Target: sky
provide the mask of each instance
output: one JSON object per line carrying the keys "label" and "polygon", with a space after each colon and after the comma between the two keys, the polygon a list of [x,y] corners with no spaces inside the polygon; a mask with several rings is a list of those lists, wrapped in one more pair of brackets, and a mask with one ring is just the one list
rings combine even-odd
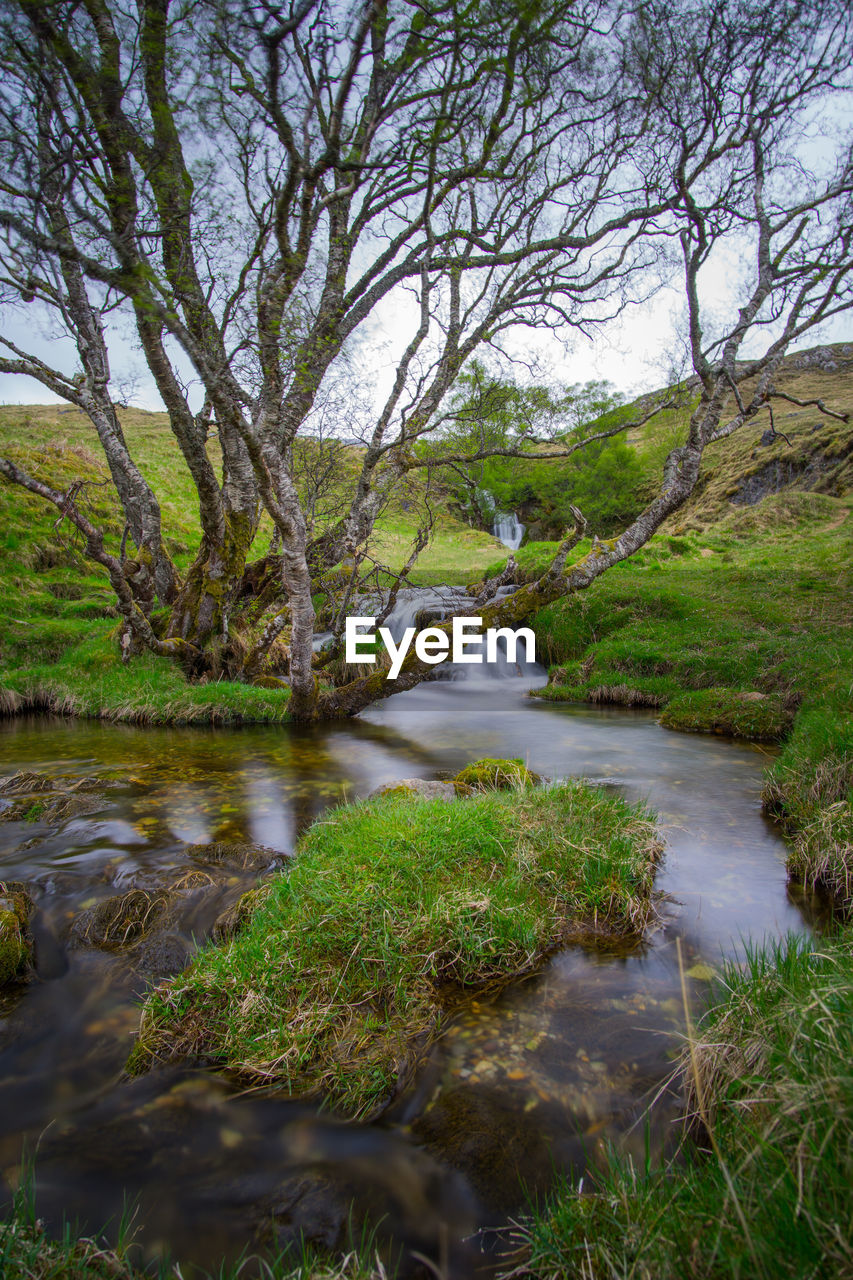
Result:
{"label": "sky", "polygon": [[[692,371],[687,360],[684,292],[676,275],[670,285],[660,288],[646,301],[628,305],[619,317],[600,327],[588,338],[572,329],[556,335],[549,330],[518,329],[503,343],[517,362],[514,372],[517,380],[567,384],[606,380],[628,399],[661,388]],[[400,290],[386,298],[366,321],[357,360],[362,400],[366,385],[377,406],[391,388],[398,357],[417,328],[420,319],[410,291]],[[56,322],[39,303],[0,305],[0,332],[32,355],[70,375],[79,367],[73,341],[56,333]],[[161,411],[164,407],[135,340],[132,319],[114,312],[108,334],[114,399],[145,409]],[[717,316],[731,324],[736,314],[744,279],[751,276],[752,256],[743,245],[726,241],[699,276],[702,307],[709,332]],[[816,171],[829,163],[838,138],[853,129],[853,108],[848,112],[837,111],[828,130],[824,121],[821,132],[810,131],[802,155]],[[0,404],[64,404],[37,380],[0,372]],[[832,319],[796,344],[800,350],[827,342],[853,341],[853,313]],[[200,408],[204,395],[187,359],[176,366],[190,388],[191,408]],[[755,354],[746,345],[742,355]]]}
{"label": "sky", "polygon": [[[678,280],[642,304],[629,306],[620,317],[595,331],[590,339],[572,330],[560,335],[520,328],[507,344],[517,361],[516,376],[521,383],[531,378],[523,365],[534,360],[536,380],[557,383],[582,383],[592,380],[608,381],[627,398],[664,387],[686,371],[684,301]],[[409,295],[387,298],[368,323],[357,363],[362,381],[378,402],[392,385],[397,357],[418,325]],[[0,306],[0,331],[29,353],[71,375],[79,366],[72,341],[52,333],[50,317],[35,303]],[[131,320],[116,319],[109,332],[113,398],[147,409],[160,410],[164,407],[135,342]],[[819,103],[804,121],[797,149],[799,157],[815,174],[831,166],[839,141],[853,132],[853,104],[835,101],[829,106]],[[736,288],[746,263],[734,253],[708,267],[701,282],[703,307],[709,316],[722,315],[730,321],[736,314]],[[36,380],[0,372],[0,404],[63,403]],[[825,342],[853,340],[853,314],[836,318],[808,335],[797,346],[810,347]],[[203,397],[188,361],[177,367],[191,388],[190,404],[199,408]]]}
{"label": "sky", "polygon": [[[582,383],[592,380],[606,380],[629,398],[664,387],[684,359],[682,301],[677,289],[666,289],[644,304],[631,307],[588,340],[575,332],[565,334],[562,342],[549,333],[533,334],[525,328],[510,347],[521,363],[535,357],[543,379],[564,383]],[[163,406],[140,352],[132,346],[131,335],[120,329],[109,336],[115,396],[143,409],[162,410]],[[33,308],[3,308],[3,332],[45,362],[72,372],[77,365],[72,342],[54,337]],[[402,309],[392,306],[385,317],[378,317],[372,332],[373,352],[369,358],[377,395],[390,388],[396,363],[394,353],[400,336],[410,328]],[[17,375],[0,374],[0,404],[41,404],[64,403],[35,380]],[[853,316],[841,316],[807,336],[798,346],[811,347],[823,342],[853,341]],[[724,300],[726,289],[710,289],[709,306]],[[518,366],[519,381],[525,381],[524,368]]]}
{"label": "sky", "polygon": [[[536,336],[525,328],[509,346],[520,362],[537,353],[544,373],[561,382],[610,381],[626,395],[656,389],[665,383],[675,347],[675,314],[681,302],[674,290],[639,308],[632,308],[619,320],[612,322],[592,340],[568,331],[561,342],[546,332]],[[2,331],[23,348],[46,363],[70,373],[78,366],[73,343],[52,333],[49,318],[34,305],[2,308]],[[163,407],[152,378],[124,325],[110,332],[110,355],[116,399],[126,399],[136,407],[160,411]],[[400,335],[415,327],[404,305],[391,303],[372,326],[371,341],[378,390],[390,387],[396,365],[395,350]],[[0,374],[0,404],[49,404],[63,402],[35,379],[12,374]],[[841,337],[853,336],[853,322]],[[126,382],[131,384],[130,394],[125,396]],[[193,376],[187,365],[184,376]]]}

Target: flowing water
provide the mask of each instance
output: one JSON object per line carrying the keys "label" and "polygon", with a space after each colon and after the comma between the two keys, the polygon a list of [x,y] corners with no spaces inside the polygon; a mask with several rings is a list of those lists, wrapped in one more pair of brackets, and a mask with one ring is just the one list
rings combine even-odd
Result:
{"label": "flowing water", "polygon": [[[679,958],[698,1002],[714,967],[752,940],[808,928],[808,904],[791,898],[779,833],[761,814],[759,796],[767,751],[710,737],[668,733],[647,713],[536,702],[525,695],[545,674],[507,665],[499,685],[485,668],[467,668],[466,679],[433,681],[373,707],[358,720],[316,728],[146,729],[43,718],[0,723],[0,774],[25,769],[56,775],[101,777],[110,785],[95,811],[50,828],[41,821],[0,823],[0,877],[27,881],[37,902],[38,975],[0,1005],[0,1170],[8,1187],[18,1178],[22,1147],[34,1150],[39,1213],[56,1226],[64,1213],[96,1229],[134,1205],[143,1257],[170,1251],[185,1263],[209,1267],[258,1244],[285,1244],[301,1235],[333,1247],[344,1243],[350,1201],[356,1222],[383,1219],[382,1231],[460,1277],[476,1270],[481,1243],[563,1168],[578,1178],[610,1140],[638,1153],[670,1142],[680,1102],[667,1084],[684,1029]],[[480,755],[524,757],[531,768],[552,777],[580,775],[654,806],[668,845],[657,885],[664,894],[660,924],[639,947],[561,950],[539,973],[495,996],[470,1001],[433,1051],[423,1073],[380,1125],[348,1126],[280,1096],[243,1093],[212,1072],[174,1068],[130,1082],[120,1076],[138,1018],[137,998],[149,982],[177,967],[258,872],[222,872],[208,885],[184,891],[165,946],[141,961],[75,943],[74,919],[109,894],[172,882],[187,872],[187,842],[250,839],[287,858],[300,834],[324,809],[398,778],[446,776]],[[425,608],[423,596],[406,602],[410,611]]]}
{"label": "flowing water", "polygon": [[513,551],[519,548],[524,535],[525,526],[519,522],[516,513],[505,513],[495,512],[492,533],[498,539],[509,549]]}

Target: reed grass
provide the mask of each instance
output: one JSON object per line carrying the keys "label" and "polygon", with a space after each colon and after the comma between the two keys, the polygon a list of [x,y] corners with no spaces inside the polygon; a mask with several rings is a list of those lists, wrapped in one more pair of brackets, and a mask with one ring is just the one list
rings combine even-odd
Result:
{"label": "reed grass", "polygon": [[527,1220],[518,1236],[521,1264],[513,1271],[536,1280],[683,1280],[722,1280],[731,1276],[761,1280],[825,1280],[853,1275],[853,1065],[853,952],[849,930],[819,943],[796,937],[748,952],[743,968],[729,967],[682,1061],[683,1080],[698,1142],[687,1136],[675,1157],[660,1166],[639,1168],[613,1151],[606,1169],[578,1187],[562,1180],[546,1206]]}

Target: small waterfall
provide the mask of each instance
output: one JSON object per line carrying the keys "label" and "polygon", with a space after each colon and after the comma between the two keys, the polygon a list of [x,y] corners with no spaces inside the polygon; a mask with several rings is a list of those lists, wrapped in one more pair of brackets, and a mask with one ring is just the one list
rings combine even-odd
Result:
{"label": "small waterfall", "polygon": [[[399,643],[406,629],[410,627],[421,630],[458,614],[466,614],[471,611],[472,598],[463,587],[413,587],[400,589],[394,608],[383,625],[389,629],[395,643]],[[435,678],[470,682],[487,681],[517,677],[527,678],[540,672],[538,664],[527,663],[523,657],[524,645],[519,648],[519,661],[510,663],[506,657],[505,642],[501,639],[497,662],[455,664],[449,660],[437,665]],[[368,615],[377,611],[376,600],[361,600],[359,610]],[[515,590],[516,586],[505,586],[498,589],[496,599],[503,598]],[[479,651],[472,641],[467,650],[470,655]]]}
{"label": "small waterfall", "polygon": [[495,513],[492,531],[493,535],[503,543],[509,550],[514,551],[520,547],[525,527],[518,519],[516,513]]}

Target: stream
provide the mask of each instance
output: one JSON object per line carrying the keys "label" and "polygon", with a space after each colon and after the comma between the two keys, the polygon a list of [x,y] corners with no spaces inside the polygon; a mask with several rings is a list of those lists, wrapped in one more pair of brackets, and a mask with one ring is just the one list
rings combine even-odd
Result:
{"label": "stream", "polygon": [[[33,717],[0,722],[0,776],[24,770],[109,781],[102,806],[50,828],[39,820],[0,822],[0,878],[27,882],[36,901],[37,972],[33,981],[6,990],[0,1002],[0,1171],[7,1193],[18,1179],[23,1150],[34,1155],[38,1212],[54,1228],[67,1216],[94,1230],[131,1216],[143,1260],[171,1254],[188,1274],[257,1247],[282,1247],[302,1237],[333,1248],[345,1245],[351,1202],[355,1231],[366,1220],[404,1251],[404,1274],[419,1251],[449,1276],[472,1276],[498,1244],[495,1233],[564,1170],[577,1180],[611,1142],[643,1159],[676,1141],[679,1100],[668,1083],[685,1026],[679,956],[698,1008],[714,968],[752,941],[810,928],[812,905],[786,886],[784,842],[759,807],[768,749],[661,729],[652,713],[539,702],[525,695],[545,674],[532,667],[432,681],[371,708],[357,720],[314,728],[162,729]],[[223,1076],[189,1067],[170,1068],[129,1082],[120,1075],[139,1019],[138,998],[151,981],[182,966],[216,919],[257,879],[257,871],[230,871],[183,895],[183,914],[170,923],[167,942],[142,962],[75,942],[74,919],[106,896],[163,882],[185,871],[187,842],[253,841],[286,858],[302,831],[326,809],[402,777],[444,778],[483,755],[524,758],[531,769],[551,777],[582,776],[653,806],[666,840],[660,921],[641,945],[561,950],[536,974],[496,995],[470,1000],[439,1041],[415,1082],[378,1125],[349,1125],[281,1095],[240,1091]]]}

